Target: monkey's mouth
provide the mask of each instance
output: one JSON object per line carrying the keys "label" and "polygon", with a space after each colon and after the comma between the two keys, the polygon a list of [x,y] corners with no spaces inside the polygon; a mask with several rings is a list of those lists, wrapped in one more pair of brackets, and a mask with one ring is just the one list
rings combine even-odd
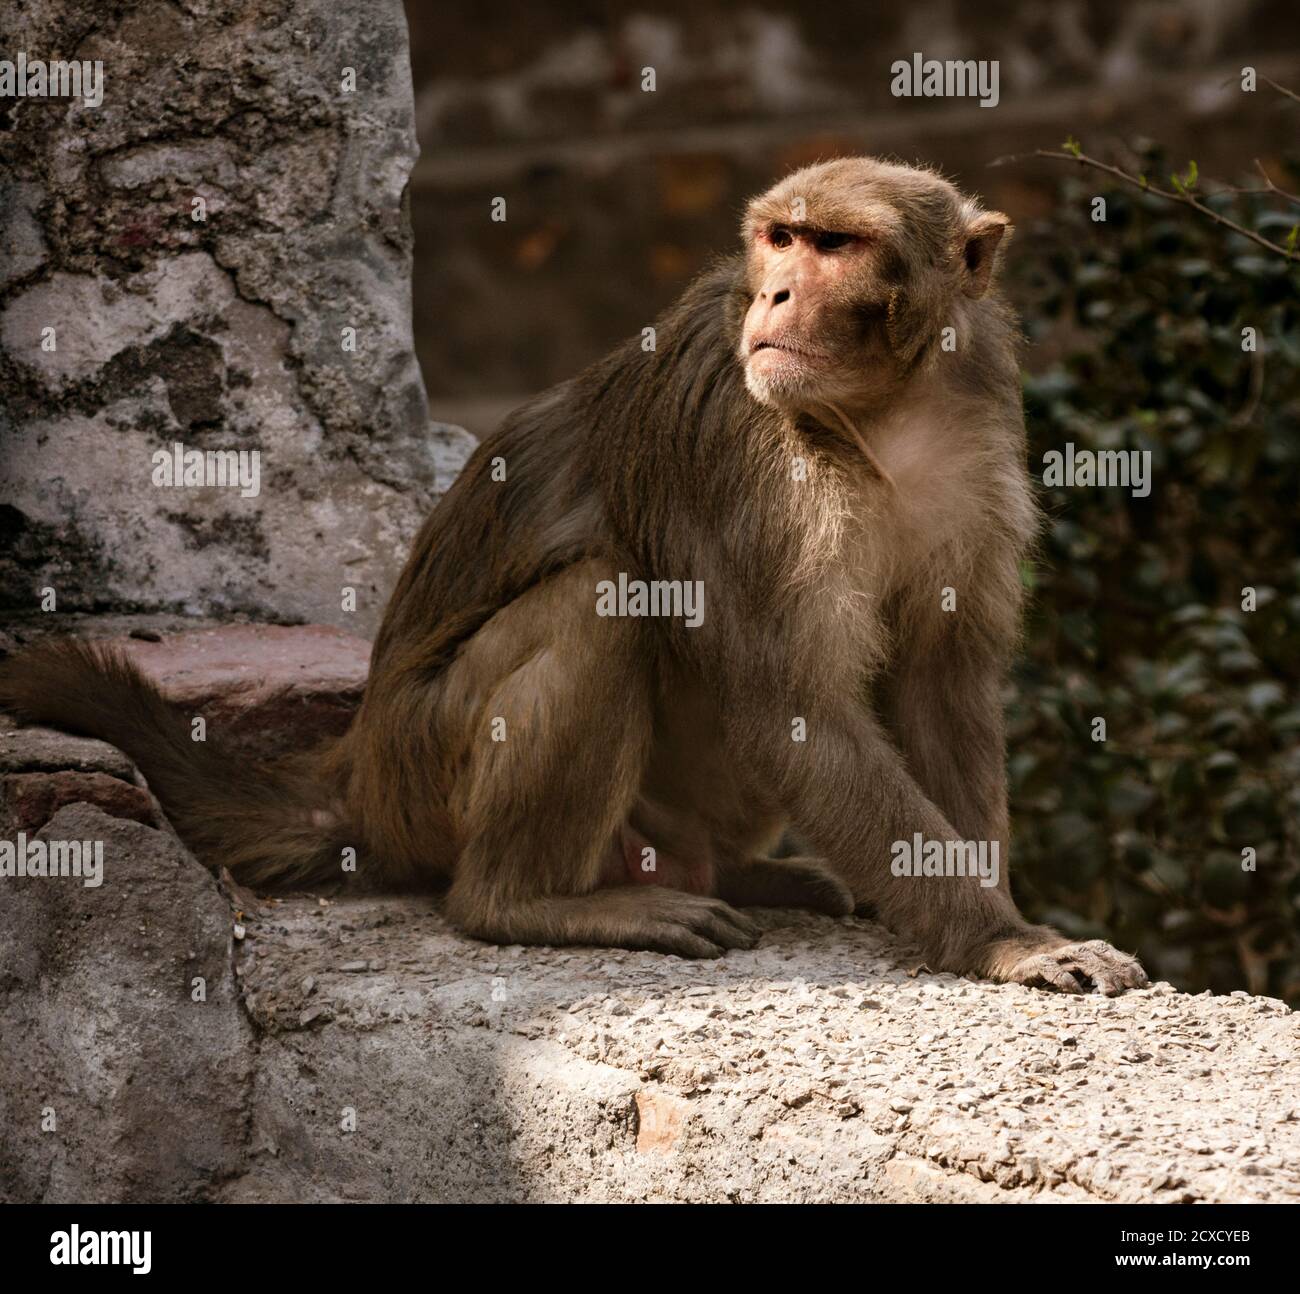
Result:
{"label": "monkey's mouth", "polygon": [[816,356],[783,340],[757,339],[750,343],[749,357],[752,358],[761,351],[769,350],[793,356],[800,359],[813,360]]}

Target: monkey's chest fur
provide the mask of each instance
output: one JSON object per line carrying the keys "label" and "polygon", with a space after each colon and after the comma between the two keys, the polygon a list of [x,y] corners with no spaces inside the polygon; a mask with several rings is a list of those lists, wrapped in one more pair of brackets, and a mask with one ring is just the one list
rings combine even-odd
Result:
{"label": "monkey's chest fur", "polygon": [[[990,581],[1004,586],[1017,578],[1016,560],[1033,533],[1034,515],[1028,478],[985,456],[938,420],[921,420],[885,427],[873,446],[890,482],[864,462],[850,460],[845,469],[816,480],[797,504],[808,510],[800,523],[806,549],[798,558],[807,636],[791,641],[789,669],[807,678],[810,689],[859,690],[865,704],[878,706],[887,728],[890,675],[901,655],[926,650],[960,626],[981,628]],[[623,869],[631,883],[652,883],[640,869],[645,847],[653,844],[659,858],[653,882],[709,893],[714,862],[728,856],[760,854],[773,847],[790,824],[779,807],[731,756],[721,735],[724,717],[706,687],[690,672],[673,674],[657,696],[651,756],[627,828],[610,857],[608,876],[614,880]],[[1001,594],[996,614],[1009,614]]]}
{"label": "monkey's chest fur", "polygon": [[988,453],[977,437],[924,408],[876,428],[870,444],[887,479],[865,463],[853,463],[839,472],[821,507],[838,513],[833,541],[818,561],[818,578],[835,613],[820,618],[829,650],[854,658],[867,680],[887,668],[917,635],[936,636],[958,625],[970,626],[985,601],[990,580],[1004,584],[1035,533],[1035,509],[1025,468]]}

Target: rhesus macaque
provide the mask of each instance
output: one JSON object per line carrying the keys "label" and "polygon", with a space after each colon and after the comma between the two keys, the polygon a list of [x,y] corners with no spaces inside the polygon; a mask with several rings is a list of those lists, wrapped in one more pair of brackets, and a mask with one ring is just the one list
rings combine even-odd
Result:
{"label": "rhesus macaque", "polygon": [[[13,657],[0,675],[0,701],[23,717],[107,738],[135,758],[178,829],[202,858],[256,887],[338,874],[345,846],[388,884],[447,879],[446,911],[464,933],[500,943],[597,944],[710,958],[757,941],[744,905],[801,906],[836,915],[867,907],[921,947],[929,967],[1066,990],[1113,993],[1147,982],[1139,963],[1102,942],[1076,943],[1019,915],[1003,867],[995,885],[959,875],[897,876],[890,870],[894,841],[996,841],[1005,861],[1008,829],[1000,685],[1018,635],[1022,594],[1018,564],[1036,532],[1036,512],[1026,468],[1015,319],[991,286],[1008,218],[983,210],[934,173],[857,157],[800,169],[748,205],[742,253],[699,277],[657,323],[653,350],[636,339],[517,410],[482,444],[420,532],[375,641],[365,699],[347,735],[324,749],[271,769],[251,770],[190,738],[187,724],[120,655],[72,639]],[[601,591],[622,581],[700,581],[703,616],[598,614]],[[791,826],[818,856],[775,861],[764,855]]]}

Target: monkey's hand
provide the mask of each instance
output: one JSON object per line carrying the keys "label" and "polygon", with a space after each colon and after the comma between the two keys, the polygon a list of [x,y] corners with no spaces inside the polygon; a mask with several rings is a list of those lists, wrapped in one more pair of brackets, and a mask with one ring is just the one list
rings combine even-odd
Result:
{"label": "monkey's hand", "polygon": [[1114,996],[1130,988],[1146,987],[1149,981],[1139,962],[1099,939],[1085,942],[1066,944],[1047,951],[1033,952],[1016,962],[1002,978],[1032,987],[1052,988],[1068,993],[1083,993],[1090,984],[1105,996]]}

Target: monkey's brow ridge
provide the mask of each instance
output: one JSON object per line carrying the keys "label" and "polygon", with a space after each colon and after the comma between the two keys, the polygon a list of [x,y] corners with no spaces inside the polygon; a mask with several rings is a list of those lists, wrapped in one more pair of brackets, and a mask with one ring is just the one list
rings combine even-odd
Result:
{"label": "monkey's brow ridge", "polygon": [[776,229],[784,229],[794,234],[804,236],[813,236],[825,233],[850,235],[856,237],[871,237],[873,232],[868,228],[857,224],[849,225],[828,225],[805,222],[773,219],[767,226],[769,232]]}

